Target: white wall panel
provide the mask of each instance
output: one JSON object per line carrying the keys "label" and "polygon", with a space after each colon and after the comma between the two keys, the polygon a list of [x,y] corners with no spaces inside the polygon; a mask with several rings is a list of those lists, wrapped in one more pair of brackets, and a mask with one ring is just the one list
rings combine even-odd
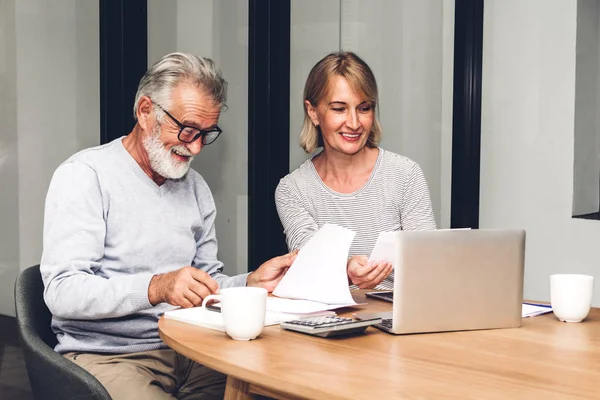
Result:
{"label": "white wall panel", "polygon": [[[600,260],[597,249],[600,238],[600,222],[572,218],[572,203],[574,159],[573,155],[574,143],[577,2],[556,0],[504,1],[485,1],[483,61],[480,226],[484,228],[524,228],[527,232],[527,241],[524,296],[529,299],[549,300],[549,275],[561,272],[590,274],[600,278]],[[593,305],[600,306],[600,290],[595,290]]]}
{"label": "white wall panel", "polygon": [[14,315],[13,284],[19,270],[38,263],[41,257],[44,201],[49,182],[56,167],[72,154],[84,148],[98,145],[100,140],[99,57],[99,8],[97,0],[60,0],[49,2],[38,0],[0,1],[0,52],[7,56],[0,58],[1,77],[0,84],[7,89],[0,91],[1,113],[8,113],[7,117],[0,120],[1,132],[0,147],[5,149],[7,155],[0,168],[0,176],[3,194],[0,198],[0,211],[3,217],[0,229],[3,239],[0,244],[0,313]]}

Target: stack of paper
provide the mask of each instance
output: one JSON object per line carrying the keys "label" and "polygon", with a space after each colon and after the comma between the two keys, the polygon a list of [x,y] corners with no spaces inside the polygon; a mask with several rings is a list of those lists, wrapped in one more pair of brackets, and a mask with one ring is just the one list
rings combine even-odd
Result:
{"label": "stack of paper", "polygon": [[267,311],[274,314],[274,313],[298,315],[305,314],[316,314],[342,307],[338,304],[330,304],[308,300],[280,298],[276,297],[267,297]]}
{"label": "stack of paper", "polygon": [[[335,315],[335,312],[329,310],[338,307],[321,303],[302,300],[281,299],[273,297],[267,297],[267,311],[265,317],[265,326],[277,324],[284,321],[288,321],[304,317],[326,315]],[[214,311],[200,307],[183,309],[181,308],[174,310],[165,312],[165,318],[172,319],[221,331],[225,331],[222,315],[219,311]],[[220,303],[217,303],[213,306],[220,307]]]}
{"label": "stack of paper", "polygon": [[355,235],[354,231],[332,224],[325,224],[306,244],[300,251],[294,262],[273,292],[273,295],[284,298],[307,300],[342,307],[356,304],[350,293],[346,268],[350,246]]}
{"label": "stack of paper", "polygon": [[552,309],[550,305],[541,304],[523,303],[522,308],[522,316],[523,318],[527,317],[531,317],[547,313],[552,312]]}

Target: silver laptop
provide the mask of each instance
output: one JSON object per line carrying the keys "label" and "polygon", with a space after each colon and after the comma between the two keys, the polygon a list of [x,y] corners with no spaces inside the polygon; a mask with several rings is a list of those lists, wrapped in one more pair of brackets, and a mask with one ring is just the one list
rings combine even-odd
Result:
{"label": "silver laptop", "polygon": [[376,326],[390,333],[401,334],[520,327],[522,318],[523,284],[525,241],[525,230],[497,230],[477,229],[470,230],[399,231],[396,238],[397,248],[394,266],[395,279],[393,297],[393,311],[378,313],[358,313],[354,316],[359,319],[382,317],[384,322]]}

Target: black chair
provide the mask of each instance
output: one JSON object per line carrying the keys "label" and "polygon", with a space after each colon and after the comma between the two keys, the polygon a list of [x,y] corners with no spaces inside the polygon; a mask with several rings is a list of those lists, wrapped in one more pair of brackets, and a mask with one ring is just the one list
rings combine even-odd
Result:
{"label": "black chair", "polygon": [[77,399],[110,400],[110,396],[101,383],[90,373],[53,350],[57,342],[56,336],[51,329],[51,314],[43,299],[44,286],[41,277],[39,264],[21,272],[16,281],[15,288],[15,302],[17,321],[22,341],[26,367],[33,394],[36,399]]}

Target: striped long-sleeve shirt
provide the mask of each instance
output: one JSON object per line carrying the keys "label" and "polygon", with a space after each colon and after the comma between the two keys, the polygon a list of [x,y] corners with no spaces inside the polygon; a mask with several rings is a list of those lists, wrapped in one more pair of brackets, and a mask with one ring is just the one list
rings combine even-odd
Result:
{"label": "striped long-sleeve shirt", "polygon": [[[363,187],[351,194],[339,193],[327,187],[318,174],[311,159],[307,160],[297,169],[282,179],[277,187],[275,195],[277,210],[283,226],[289,250],[300,249],[325,223],[333,223],[355,231],[356,235],[351,246],[349,255],[370,255],[379,233],[385,231],[436,229],[430,197],[426,181],[419,165],[408,158],[379,148],[379,154],[374,168],[369,179]],[[393,286],[393,273],[376,288],[391,290]]]}

